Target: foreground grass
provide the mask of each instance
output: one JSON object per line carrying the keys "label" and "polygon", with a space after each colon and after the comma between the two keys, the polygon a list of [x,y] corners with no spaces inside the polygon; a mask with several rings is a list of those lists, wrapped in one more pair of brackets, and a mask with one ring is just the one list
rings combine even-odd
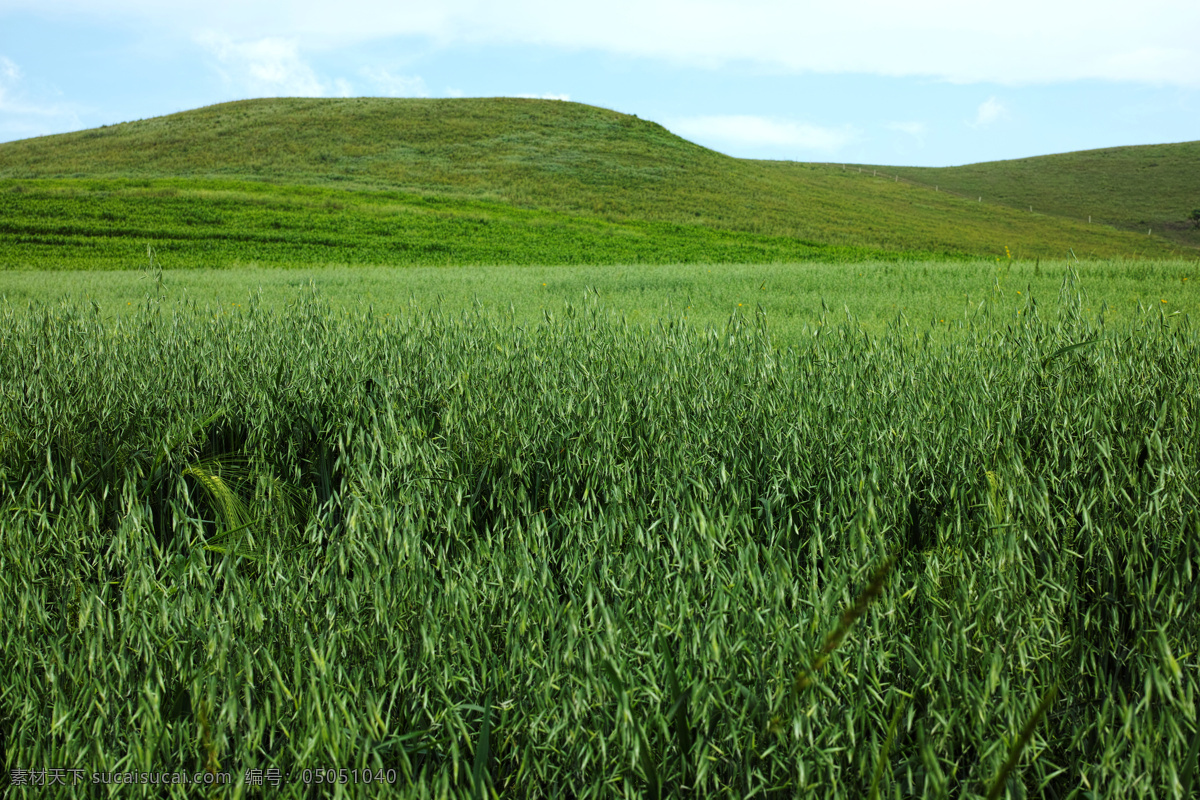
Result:
{"label": "foreground grass", "polygon": [[17,305],[56,302],[61,299],[98,304],[105,318],[140,310],[147,296],[186,297],[225,313],[246,307],[251,297],[262,307],[282,311],[303,288],[313,285],[334,308],[353,310],[362,302],[382,314],[399,314],[412,304],[454,316],[479,307],[529,326],[543,320],[545,313],[559,314],[567,303],[577,304],[586,292],[598,292],[609,314],[649,326],[662,317],[683,316],[698,328],[724,325],[732,315],[765,311],[778,344],[787,345],[827,320],[846,321],[848,313],[865,330],[879,335],[900,317],[912,324],[958,327],[987,310],[1015,316],[1031,297],[1056,297],[1063,272],[1075,268],[1087,288],[1082,311],[1120,324],[1131,323],[1148,307],[1170,314],[1200,316],[1200,267],[1189,261],[1027,261],[1007,258],[982,260],[819,262],[768,264],[710,264],[420,268],[359,267],[207,269],[92,271],[0,271],[0,296]]}
{"label": "foreground grass", "polygon": [[1097,326],[1069,281],[1056,302],[1026,303],[1023,314],[981,314],[956,332],[898,327],[876,337],[834,323],[786,349],[753,317],[706,331],[675,321],[648,330],[613,323],[594,296],[537,325],[514,324],[486,311],[452,317],[412,307],[392,316],[335,310],[313,297],[279,312],[249,304],[226,315],[197,305],[152,304],[107,322],[90,305],[0,309],[0,606],[0,760],[5,768],[216,772],[277,769],[294,780],[281,796],[307,796],[303,768],[392,770],[394,795],[616,797],[656,795],[811,797],[916,796],[1179,797],[1197,722],[1200,433],[1197,424],[1199,335],[1184,320],[1150,312],[1125,324]]}

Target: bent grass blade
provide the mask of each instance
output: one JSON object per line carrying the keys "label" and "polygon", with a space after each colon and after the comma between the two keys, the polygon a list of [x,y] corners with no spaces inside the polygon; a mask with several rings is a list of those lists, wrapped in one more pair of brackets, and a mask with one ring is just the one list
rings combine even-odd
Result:
{"label": "bent grass blade", "polygon": [[810,669],[800,671],[793,685],[793,694],[797,694],[810,686],[815,676],[822,671],[832,653],[840,644],[856,621],[862,616],[873,601],[877,599],[884,589],[888,577],[895,563],[895,555],[888,557],[873,575],[868,585],[860,594],[853,605],[843,613],[836,628],[827,637],[823,646],[818,652]]}
{"label": "bent grass blade", "polygon": [[1057,695],[1058,687],[1057,682],[1045,693],[1039,704],[1023,728],[1018,738],[1011,747],[1008,757],[995,778],[987,795],[987,800],[997,800],[1004,791],[1009,775],[1014,768],[1021,754],[1031,739],[1039,721],[1049,708]]}

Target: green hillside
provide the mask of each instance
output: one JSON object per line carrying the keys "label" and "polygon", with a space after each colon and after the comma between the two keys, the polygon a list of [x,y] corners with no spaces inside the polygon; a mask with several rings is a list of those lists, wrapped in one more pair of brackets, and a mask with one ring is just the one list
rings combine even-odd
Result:
{"label": "green hillside", "polygon": [[155,246],[168,266],[216,266],[252,263],[628,263],[784,261],[921,253],[971,255],[1065,256],[1069,252],[1100,257],[1191,255],[1195,251],[1160,238],[967,200],[951,194],[821,165],[735,159],[687,142],[651,121],[576,103],[518,99],[358,99],[253,99],[92,130],[0,144],[0,267],[110,267],[144,263],[147,244]]}
{"label": "green hillside", "polygon": [[998,202],[1017,208],[1083,220],[1144,234],[1149,232],[1184,246],[1200,247],[1200,214],[1200,141],[1182,143],[1119,147],[944,168],[882,168],[903,178],[969,196],[982,196],[986,202]]}

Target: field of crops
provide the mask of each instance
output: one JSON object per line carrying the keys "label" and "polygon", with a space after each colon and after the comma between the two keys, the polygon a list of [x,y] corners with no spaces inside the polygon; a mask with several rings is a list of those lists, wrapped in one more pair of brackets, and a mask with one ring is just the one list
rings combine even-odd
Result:
{"label": "field of crops", "polygon": [[[764,317],[746,313],[706,330],[676,317],[645,328],[620,322],[595,295],[531,324],[490,312],[340,310],[311,295],[283,309],[145,300],[134,313],[107,318],[90,304],[0,305],[0,758],[10,781],[18,770],[226,773],[243,788],[275,770],[292,781],[269,796],[306,797],[337,768],[348,796],[378,793],[380,779],[396,796],[615,797],[1181,797],[1196,786],[1200,660],[1200,331],[1157,306],[1115,323],[1089,311],[1069,274],[1058,296],[1027,297],[1010,313],[984,307],[957,327],[897,324],[875,336],[831,317],[781,344]],[[94,795],[163,796],[163,787],[86,786]]]}
{"label": "field of crops", "polygon": [[282,310],[311,286],[338,312],[364,304],[385,315],[405,313],[411,306],[455,315],[481,308],[529,326],[592,293],[598,294],[608,311],[635,324],[651,324],[662,317],[683,316],[695,327],[724,326],[731,314],[767,313],[775,345],[784,347],[804,338],[805,331],[825,321],[852,322],[875,336],[899,320],[958,328],[982,312],[1015,314],[1032,297],[1055,297],[1065,270],[1075,270],[1087,289],[1081,310],[1091,318],[1103,313],[1111,323],[1131,324],[1150,306],[1171,317],[1200,314],[1200,262],[1185,260],[1046,261],[1003,257],[998,259],[864,260],[853,262],[716,263],[427,267],[372,267],[325,264],[219,269],[190,268],[156,251],[153,270],[144,249],[136,268],[117,270],[0,270],[0,300],[14,304],[71,302],[99,306],[102,319],[139,312],[147,297],[189,299],[225,314],[245,307],[252,299],[260,309]]}

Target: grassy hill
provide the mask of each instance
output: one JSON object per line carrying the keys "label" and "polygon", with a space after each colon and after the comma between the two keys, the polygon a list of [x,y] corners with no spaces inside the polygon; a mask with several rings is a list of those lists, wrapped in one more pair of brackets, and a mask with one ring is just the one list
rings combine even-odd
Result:
{"label": "grassy hill", "polygon": [[1200,224],[1190,216],[1200,208],[1200,141],[1180,143],[1110,148],[943,168],[882,168],[905,179],[969,196],[982,196],[986,202],[1000,202],[1018,209],[1033,207],[1035,211],[1108,225],[1142,234],[1150,232],[1186,247],[1200,247]]}
{"label": "grassy hill", "polygon": [[658,263],[688,261],[779,261],[925,253],[964,255],[1064,256],[1071,247],[1080,257],[1164,256],[1198,251],[1158,237],[1018,210],[826,165],[738,160],[701,147],[637,117],[575,103],[520,99],[357,99],[277,99],[242,101],[86,131],[0,144],[0,267],[110,267],[144,263],[146,245],[154,244],[169,266],[215,266],[251,263]]}

